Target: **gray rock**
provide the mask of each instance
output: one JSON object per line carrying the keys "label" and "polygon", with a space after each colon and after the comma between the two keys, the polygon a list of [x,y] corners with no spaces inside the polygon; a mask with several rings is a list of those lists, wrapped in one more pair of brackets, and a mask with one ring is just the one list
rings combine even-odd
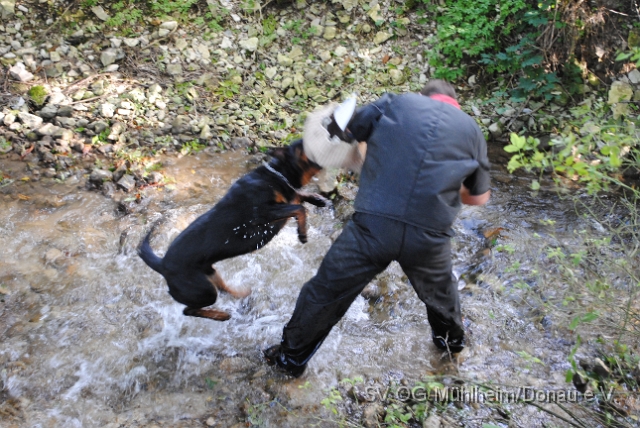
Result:
{"label": "gray rock", "polygon": [[160,26],[161,29],[165,29],[171,31],[175,31],[173,30],[177,29],[178,25],[177,21],[169,21],[162,23]]}
{"label": "gray rock", "polygon": [[61,128],[56,126],[51,123],[47,123],[37,129],[36,133],[41,136],[52,136],[59,132]]}
{"label": "gray rock", "polygon": [[383,43],[392,37],[393,35],[389,33],[384,31],[379,31],[374,37],[374,43],[379,45]]}
{"label": "gray rock", "polygon": [[63,94],[59,92],[53,92],[49,97],[49,104],[56,105],[63,105],[68,103],[69,102],[66,96]]}
{"label": "gray rock", "polygon": [[19,62],[9,69],[10,76],[14,79],[22,82],[26,82],[32,80],[35,76],[33,74],[26,70],[25,65],[21,62]]}
{"label": "gray rock", "polygon": [[107,21],[110,17],[104,10],[101,6],[95,6],[91,8],[91,10],[96,16],[99,19],[103,21]]}
{"label": "gray rock", "polygon": [[157,95],[162,93],[162,88],[159,84],[155,83],[149,87],[148,91],[150,95]]}
{"label": "gray rock", "polygon": [[100,107],[100,113],[103,117],[107,118],[111,118],[113,117],[115,113],[115,109],[116,109],[114,105],[110,103],[102,103]]}
{"label": "gray rock", "polygon": [[396,69],[392,69],[388,72],[391,78],[392,83],[397,85],[403,83],[404,81],[404,76],[401,70]]}
{"label": "gray rock", "polygon": [[16,115],[12,113],[7,113],[2,121],[3,124],[4,122],[4,126],[8,126],[12,124],[12,123],[16,121]]}
{"label": "gray rock", "polygon": [[293,66],[293,60],[287,56],[279,53],[277,56],[277,58],[278,64],[284,67],[290,67],[292,64]]}
{"label": "gray rock", "polygon": [[90,174],[89,181],[95,185],[100,186],[105,182],[113,180],[113,174],[110,170],[96,169]]}
{"label": "gray rock", "polygon": [[132,48],[138,46],[136,45],[140,44],[140,38],[124,38],[123,41],[125,45]]}
{"label": "gray rock", "polygon": [[493,123],[488,127],[488,129],[489,131],[494,138],[497,138],[501,136],[502,134],[502,130],[500,124],[497,122]]}
{"label": "gray rock", "polygon": [[3,19],[7,19],[11,17],[15,14],[15,6],[16,0],[0,0],[0,15]]}
{"label": "gray rock", "polygon": [[[20,120],[25,127],[26,128],[31,130],[39,128],[42,124],[44,120],[40,117],[29,113],[23,112],[19,112],[18,116]],[[5,125],[6,123],[7,117],[5,117]]]}
{"label": "gray rock", "polygon": [[58,112],[58,107],[54,106],[53,106],[49,104],[49,105],[44,106],[40,111],[36,113],[39,116],[44,119],[50,119],[54,117],[55,117]]}
{"label": "gray rock", "polygon": [[323,38],[327,40],[331,40],[335,39],[337,32],[337,28],[333,26],[329,26],[324,28]]}
{"label": "gray rock", "polygon": [[199,138],[203,140],[210,140],[213,136],[213,134],[209,125],[207,124],[205,124],[202,128],[199,135]]}
{"label": "gray rock", "polygon": [[127,166],[125,164],[121,164],[113,173],[113,179],[116,183],[118,181],[126,174],[127,170]]}
{"label": "gray rock", "polygon": [[114,63],[118,57],[118,52],[116,49],[110,48],[106,48],[101,54],[101,61],[104,67]]}
{"label": "gray rock", "polygon": [[[136,102],[141,103],[145,101],[146,97],[143,91],[139,88],[134,89],[128,93],[128,97],[132,100]],[[121,107],[125,107],[123,106],[121,105]]]}
{"label": "gray rock", "polygon": [[185,132],[190,129],[190,117],[183,115],[178,115],[174,120],[172,124],[171,132],[174,134],[180,134]]}
{"label": "gray rock", "polygon": [[633,69],[632,71],[628,73],[628,78],[631,83],[635,85],[636,85],[640,84],[640,70],[636,69]]}
{"label": "gray rock", "polygon": [[57,112],[57,115],[61,117],[70,117],[73,115],[74,111],[72,107],[70,106],[66,106],[66,105],[60,107]]}
{"label": "gray rock", "polygon": [[98,134],[108,128],[108,124],[106,122],[102,121],[96,121],[89,125],[90,128],[93,129],[96,134]]}
{"label": "gray rock", "polygon": [[175,64],[168,64],[166,68],[167,73],[173,76],[180,75],[184,72],[183,71],[181,64],[177,63]]}
{"label": "gray rock", "polygon": [[248,39],[240,41],[239,43],[240,47],[251,52],[253,52],[257,50],[259,43],[259,39],[256,37],[252,37]]}
{"label": "gray rock", "polygon": [[117,181],[117,185],[125,191],[128,192],[132,191],[135,187],[135,180],[133,176],[126,174],[121,178],[121,179]]}
{"label": "gray rock", "polygon": [[150,184],[154,184],[161,183],[164,179],[164,177],[160,172],[154,171],[147,176],[147,182]]}

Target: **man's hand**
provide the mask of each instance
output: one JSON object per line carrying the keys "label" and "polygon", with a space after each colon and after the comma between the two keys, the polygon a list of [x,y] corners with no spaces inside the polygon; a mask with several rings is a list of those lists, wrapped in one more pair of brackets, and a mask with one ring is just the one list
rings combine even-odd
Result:
{"label": "man's hand", "polygon": [[461,202],[467,205],[483,205],[489,200],[490,196],[490,190],[480,195],[471,195],[468,189],[463,185],[461,185],[460,194]]}

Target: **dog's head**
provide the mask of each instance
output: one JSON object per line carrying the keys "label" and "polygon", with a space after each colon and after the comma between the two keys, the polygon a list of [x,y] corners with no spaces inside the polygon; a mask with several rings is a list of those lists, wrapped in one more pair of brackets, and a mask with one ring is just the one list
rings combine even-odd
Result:
{"label": "dog's head", "polygon": [[272,166],[286,177],[294,187],[299,188],[307,184],[311,179],[315,175],[323,168],[309,159],[304,152],[302,139],[298,139],[288,146],[276,147],[271,148],[267,153],[276,161],[272,162]]}

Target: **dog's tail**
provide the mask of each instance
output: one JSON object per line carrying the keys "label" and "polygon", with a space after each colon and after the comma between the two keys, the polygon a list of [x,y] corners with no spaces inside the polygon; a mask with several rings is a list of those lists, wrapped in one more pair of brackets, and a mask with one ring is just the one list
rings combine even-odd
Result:
{"label": "dog's tail", "polygon": [[154,228],[153,227],[146,236],[141,243],[138,248],[138,254],[147,265],[157,272],[163,273],[162,259],[155,254],[150,246],[150,237],[153,232]]}

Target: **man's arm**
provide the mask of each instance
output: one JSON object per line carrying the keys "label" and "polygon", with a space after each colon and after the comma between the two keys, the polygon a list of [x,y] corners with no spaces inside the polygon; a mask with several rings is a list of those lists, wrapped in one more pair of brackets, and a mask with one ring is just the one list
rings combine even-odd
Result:
{"label": "man's arm", "polygon": [[471,195],[468,189],[463,184],[460,189],[460,194],[461,202],[467,205],[483,205],[489,200],[490,196],[490,190],[482,194],[478,195]]}

